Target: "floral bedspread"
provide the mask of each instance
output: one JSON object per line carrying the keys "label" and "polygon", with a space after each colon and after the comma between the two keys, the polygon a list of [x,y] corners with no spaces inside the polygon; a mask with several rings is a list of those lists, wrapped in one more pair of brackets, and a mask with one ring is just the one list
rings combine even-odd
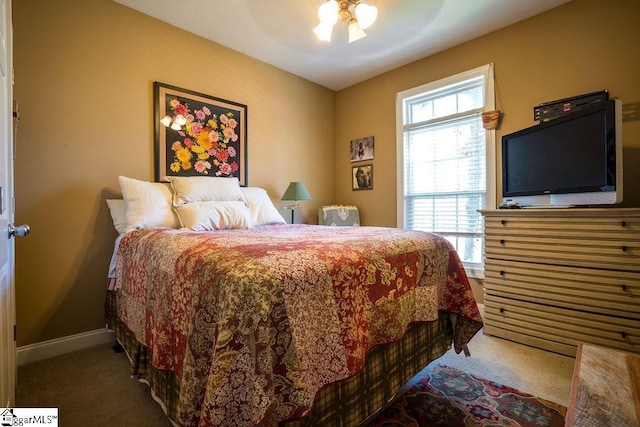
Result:
{"label": "floral bedspread", "polygon": [[[298,225],[278,225],[251,229],[202,232],[168,229],[149,229],[133,231],[123,237],[119,246],[116,268],[119,317],[135,334],[139,342],[151,350],[155,368],[174,372],[180,381],[179,424],[187,426],[232,425],[276,425],[278,421],[302,418],[311,408],[316,392],[325,385],[352,376],[362,368],[365,356],[372,347],[400,339],[408,323],[437,320],[439,310],[448,311],[481,324],[480,316],[467,279],[457,254],[446,239],[427,233],[379,227],[333,227]],[[456,349],[471,338],[475,330],[468,336],[458,337]]]}

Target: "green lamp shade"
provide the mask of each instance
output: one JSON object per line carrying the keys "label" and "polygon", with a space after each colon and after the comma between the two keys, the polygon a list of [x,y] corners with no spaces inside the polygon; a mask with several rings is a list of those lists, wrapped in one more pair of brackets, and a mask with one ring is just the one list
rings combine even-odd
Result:
{"label": "green lamp shade", "polygon": [[311,200],[312,199],[310,195],[302,182],[291,182],[288,187],[281,199],[281,200],[286,201]]}

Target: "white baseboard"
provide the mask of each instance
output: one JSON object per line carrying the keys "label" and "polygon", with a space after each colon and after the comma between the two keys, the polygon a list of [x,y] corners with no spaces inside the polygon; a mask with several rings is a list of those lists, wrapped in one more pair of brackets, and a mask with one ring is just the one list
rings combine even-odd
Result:
{"label": "white baseboard", "polygon": [[53,357],[102,344],[110,342],[115,342],[115,334],[105,328],[59,338],[19,347],[17,349],[17,365],[19,366]]}

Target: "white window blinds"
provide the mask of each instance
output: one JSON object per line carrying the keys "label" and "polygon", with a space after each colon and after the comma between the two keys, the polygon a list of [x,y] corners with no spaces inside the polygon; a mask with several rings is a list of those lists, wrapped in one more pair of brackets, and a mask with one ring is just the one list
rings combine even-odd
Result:
{"label": "white window blinds", "polygon": [[483,220],[478,211],[487,207],[487,132],[482,125],[481,112],[486,109],[486,90],[485,73],[470,76],[466,73],[453,82],[449,79],[444,84],[437,84],[423,91],[415,91],[401,99],[402,117],[401,154],[402,184],[402,198],[399,203],[403,228],[437,233],[445,237],[454,245],[471,276],[481,276],[483,261]]}

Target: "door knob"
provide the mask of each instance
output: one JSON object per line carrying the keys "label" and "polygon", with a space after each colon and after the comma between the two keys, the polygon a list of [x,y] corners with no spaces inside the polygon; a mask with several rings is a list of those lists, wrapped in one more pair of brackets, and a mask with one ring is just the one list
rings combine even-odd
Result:
{"label": "door knob", "polygon": [[12,224],[11,223],[8,227],[8,238],[10,238],[14,236],[18,236],[23,237],[28,235],[30,231],[30,229],[29,225],[23,225],[17,226],[17,227]]}

